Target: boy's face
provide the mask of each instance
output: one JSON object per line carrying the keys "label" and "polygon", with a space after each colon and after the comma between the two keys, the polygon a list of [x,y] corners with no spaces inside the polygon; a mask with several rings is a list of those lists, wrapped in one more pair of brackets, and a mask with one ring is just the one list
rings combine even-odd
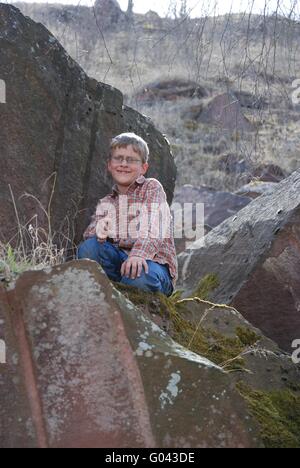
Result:
{"label": "boy's face", "polygon": [[111,158],[108,163],[108,170],[111,174],[119,189],[119,191],[125,193],[128,188],[139,176],[144,175],[147,171],[149,166],[148,163],[143,163],[140,155],[134,149],[132,145],[122,148],[115,148],[112,152]]}

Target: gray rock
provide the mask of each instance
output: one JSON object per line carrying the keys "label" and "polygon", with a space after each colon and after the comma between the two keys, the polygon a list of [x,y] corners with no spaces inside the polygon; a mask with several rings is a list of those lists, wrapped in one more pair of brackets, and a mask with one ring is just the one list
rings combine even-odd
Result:
{"label": "gray rock", "polygon": [[[184,229],[181,230],[180,216],[177,215],[183,208],[184,203],[193,204],[185,208],[185,215],[191,219],[191,225],[194,232],[196,231],[198,221],[196,218],[196,204],[200,203],[204,204],[204,232],[205,234],[231,216],[246,206],[251,202],[251,198],[237,195],[227,192],[218,191],[213,188],[205,186],[196,187],[188,184],[176,190],[171,208],[173,212],[175,220],[175,241],[177,254],[183,252],[186,248],[186,242],[191,242],[191,239],[185,236]],[[177,209],[177,202],[182,208]],[[180,220],[178,224],[176,220]]]}
{"label": "gray rock", "polygon": [[[108,279],[95,262],[85,260],[70,263],[41,272],[25,272],[7,292],[0,289],[0,316],[16,350],[16,359],[10,357],[4,372],[0,374],[0,447],[36,446],[41,447],[112,447],[170,447],[261,447],[260,435],[245,403],[238,393],[230,377],[219,367],[176,343],[111,285]],[[10,375],[20,384],[14,388],[14,405],[8,405],[12,386]],[[22,439],[17,438],[22,428]]]}
{"label": "gray rock", "polygon": [[199,105],[192,106],[183,112],[183,117],[192,119],[205,124],[211,124],[223,129],[231,132],[236,131],[246,132],[253,131],[254,127],[250,121],[244,116],[240,103],[233,93],[223,93],[225,94],[218,95],[202,101]]}
{"label": "gray rock", "polygon": [[300,337],[300,219],[300,169],[279,184],[274,191],[263,195],[253,201],[236,215],[228,219],[208,234],[205,238],[205,246],[194,243],[190,249],[178,256],[180,273],[178,287],[182,287],[186,296],[191,295],[197,286],[200,279],[209,273],[214,273],[219,277],[220,286],[211,293],[211,298],[216,302],[234,305],[250,323],[262,330],[264,334],[271,338],[287,351],[291,352],[292,341]]}
{"label": "gray rock", "polygon": [[[242,381],[251,387],[261,391],[265,391],[269,392],[283,390],[297,386],[300,378],[300,367],[294,364],[290,356],[282,352],[274,342],[264,336],[260,330],[254,327],[235,308],[220,306],[214,306],[205,301],[201,302],[191,301],[185,303],[184,318],[194,324],[195,329],[199,329],[199,325],[206,331],[221,334],[222,339],[218,334],[214,340],[211,336],[211,348],[218,345],[218,341],[227,339],[231,340],[235,339],[240,332],[245,334],[244,338],[245,342],[244,351],[231,360],[224,357],[223,366],[226,370],[236,363],[239,357],[243,359],[244,363],[240,368],[245,370],[234,374],[238,382]],[[253,339],[252,343],[249,342],[249,337]],[[252,332],[255,338],[250,337]]]}
{"label": "gray rock", "polygon": [[189,80],[185,80],[177,78],[172,78],[174,79],[157,81],[147,84],[134,96],[138,101],[150,105],[160,101],[176,101],[183,98],[202,98],[207,96],[208,92],[204,87],[197,83]]}

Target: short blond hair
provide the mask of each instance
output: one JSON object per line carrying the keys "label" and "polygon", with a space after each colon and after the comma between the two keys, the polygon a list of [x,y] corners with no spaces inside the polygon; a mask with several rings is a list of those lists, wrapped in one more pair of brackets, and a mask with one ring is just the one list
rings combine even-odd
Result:
{"label": "short blond hair", "polygon": [[134,133],[123,133],[111,139],[110,148],[110,158],[111,158],[113,150],[117,148],[123,148],[131,145],[137,153],[141,156],[143,163],[147,163],[149,159],[149,149],[148,145],[145,140]]}

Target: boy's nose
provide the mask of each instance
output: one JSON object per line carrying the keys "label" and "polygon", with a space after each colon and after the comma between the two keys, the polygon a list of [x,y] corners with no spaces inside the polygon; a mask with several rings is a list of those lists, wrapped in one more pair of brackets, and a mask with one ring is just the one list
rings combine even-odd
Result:
{"label": "boy's nose", "polygon": [[127,160],[125,159],[123,159],[121,163],[121,166],[127,166],[128,164]]}

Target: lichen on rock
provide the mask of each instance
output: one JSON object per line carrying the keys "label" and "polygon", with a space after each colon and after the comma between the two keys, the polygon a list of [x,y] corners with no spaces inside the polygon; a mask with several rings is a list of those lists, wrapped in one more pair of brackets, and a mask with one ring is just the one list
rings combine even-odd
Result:
{"label": "lichen on rock", "polygon": [[210,360],[216,364],[220,365],[230,362],[227,370],[242,370],[245,364],[241,356],[244,351],[258,342],[260,337],[253,331],[246,327],[237,327],[235,336],[231,337],[226,336],[219,332],[217,328],[205,327],[201,320],[203,316],[200,312],[198,322],[189,318],[190,312],[190,303],[174,300],[175,294],[169,298],[162,294],[158,293],[146,293],[135,288],[115,283],[115,287],[121,291],[127,297],[156,323],[172,336],[172,338],[186,348]]}
{"label": "lichen on rock", "polygon": [[[183,346],[219,365],[231,375],[240,394],[248,405],[251,414],[259,426],[262,440],[265,447],[300,447],[300,388],[297,384],[300,376],[300,369],[293,364],[289,356],[282,354],[276,345],[262,335],[260,331],[251,326],[236,310],[228,308],[224,309],[216,303],[212,310],[206,300],[180,300],[181,293],[177,291],[169,298],[159,293],[153,294],[139,291],[134,288],[116,284],[115,286],[142,311],[159,324],[164,323],[169,324],[165,328],[171,336]],[[202,285],[216,285],[211,275],[201,286],[198,291],[207,298],[208,289]],[[267,376],[272,373],[272,369],[276,376],[273,381]]]}

